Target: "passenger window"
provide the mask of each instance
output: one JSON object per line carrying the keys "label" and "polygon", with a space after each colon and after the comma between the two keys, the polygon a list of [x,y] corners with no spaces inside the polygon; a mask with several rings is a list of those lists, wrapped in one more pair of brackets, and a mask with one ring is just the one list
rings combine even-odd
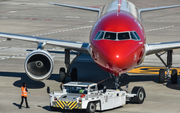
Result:
{"label": "passenger window", "polygon": [[104,32],[103,31],[99,31],[96,35],[94,39],[99,40],[103,38]]}
{"label": "passenger window", "polygon": [[141,40],[137,33],[135,31],[134,33],[138,39],[139,40]]}
{"label": "passenger window", "polygon": [[104,39],[112,40],[116,40],[116,33],[106,32]]}
{"label": "passenger window", "polygon": [[138,40],[134,34],[133,32],[130,32],[131,39],[136,40]]}
{"label": "passenger window", "polygon": [[118,33],[118,39],[121,40],[125,40],[130,39],[129,34],[130,33],[127,32],[123,33]]}

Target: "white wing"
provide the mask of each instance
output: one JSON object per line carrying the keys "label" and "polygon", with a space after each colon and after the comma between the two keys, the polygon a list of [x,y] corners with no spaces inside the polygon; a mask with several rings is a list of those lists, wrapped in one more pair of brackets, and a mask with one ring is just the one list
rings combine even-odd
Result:
{"label": "white wing", "polygon": [[180,5],[171,5],[173,6],[169,6],[155,7],[149,8],[139,9],[140,14],[142,12],[150,11],[157,10],[158,10],[170,8],[180,7]]}
{"label": "white wing", "polygon": [[61,6],[74,8],[86,10],[98,12],[101,10],[98,8],[85,7],[79,6],[70,5],[66,4],[54,3],[49,2],[49,4]]}
{"label": "white wing", "polygon": [[53,39],[38,37],[24,35],[14,34],[8,33],[4,33],[0,32],[0,37],[10,38],[11,39],[15,39],[27,41],[41,43],[45,43],[49,45],[51,45],[60,46],[60,47],[73,50],[85,53],[88,53],[89,55],[89,43],[78,42],[68,41]]}
{"label": "white wing", "polygon": [[146,55],[154,54],[157,53],[161,52],[175,49],[179,49],[180,47],[180,41],[176,41],[174,42],[168,42],[158,43],[150,44],[146,44]]}

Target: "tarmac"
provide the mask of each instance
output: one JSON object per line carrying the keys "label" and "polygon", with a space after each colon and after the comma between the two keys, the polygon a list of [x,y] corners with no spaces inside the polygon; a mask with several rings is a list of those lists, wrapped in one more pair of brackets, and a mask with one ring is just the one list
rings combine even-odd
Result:
{"label": "tarmac", "polygon": [[[101,7],[110,0],[50,0],[52,1],[45,0],[41,1],[33,0],[0,0],[0,32],[14,33],[19,34],[64,40],[85,42],[89,42],[89,34],[92,26],[96,20],[97,13],[93,12],[57,6],[47,4],[51,2],[90,7],[94,7],[98,8]],[[24,70],[24,63],[25,59],[29,53],[37,48],[37,44],[35,43],[17,40],[13,40],[9,41],[5,38],[0,37],[0,113],[45,113],[54,112],[51,111],[49,106],[50,102],[49,97],[46,91],[47,87],[50,87],[51,92],[60,90],[60,82],[58,82],[59,67],[64,67],[64,53],[62,48],[54,46],[45,46],[45,50],[49,50],[54,58],[54,64],[55,62],[53,73],[49,79],[41,81],[33,81],[27,76]],[[162,84],[158,84],[158,73],[152,73],[137,71],[127,74],[121,79],[122,86],[129,84],[129,91],[135,86],[143,86],[147,96],[143,104],[132,104],[130,103],[122,107],[106,111],[103,113],[180,113],[180,83],[174,85],[169,82]],[[143,13],[143,17],[147,43],[163,42],[180,41],[180,8],[176,8],[154,11]],[[78,77],[78,81],[91,82],[98,82],[109,77],[109,74],[102,70],[94,63],[89,55],[83,54],[78,57],[72,65],[72,67],[77,67],[79,76]],[[143,8],[164,6],[180,4],[180,0],[129,0],[132,2],[139,8]],[[158,71],[157,67],[162,69],[163,65],[159,59],[154,55],[150,55],[145,58],[144,62],[141,66],[141,68],[147,67],[156,71]],[[29,92],[28,97],[29,109],[25,108],[25,102],[21,110],[18,107],[21,100],[21,90],[20,88],[23,82],[27,82],[27,87]],[[179,69],[180,65],[180,50],[174,50],[173,59],[173,68]],[[114,87],[113,78],[107,80],[101,83],[111,88]],[[86,111],[84,110],[63,111],[65,110],[56,112],[69,113],[82,113]],[[66,78],[66,82],[70,81],[70,78]],[[166,54],[162,56],[166,60]],[[73,54],[71,58],[72,60],[75,56]]]}

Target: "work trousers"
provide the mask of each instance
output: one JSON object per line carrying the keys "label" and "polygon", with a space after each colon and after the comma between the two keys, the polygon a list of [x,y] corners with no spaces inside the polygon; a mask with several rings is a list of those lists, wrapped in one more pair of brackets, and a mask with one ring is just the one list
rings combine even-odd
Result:
{"label": "work trousers", "polygon": [[23,103],[24,98],[26,103],[26,108],[27,106],[28,108],[27,97],[21,96],[21,100],[20,109]]}

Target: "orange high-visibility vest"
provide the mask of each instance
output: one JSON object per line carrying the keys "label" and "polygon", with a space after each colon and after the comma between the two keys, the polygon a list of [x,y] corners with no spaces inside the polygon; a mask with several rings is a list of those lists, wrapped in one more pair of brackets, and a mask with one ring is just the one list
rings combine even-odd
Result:
{"label": "orange high-visibility vest", "polygon": [[21,96],[26,97],[27,97],[27,94],[26,87],[23,87],[22,85],[21,89],[21,93],[22,91]]}

